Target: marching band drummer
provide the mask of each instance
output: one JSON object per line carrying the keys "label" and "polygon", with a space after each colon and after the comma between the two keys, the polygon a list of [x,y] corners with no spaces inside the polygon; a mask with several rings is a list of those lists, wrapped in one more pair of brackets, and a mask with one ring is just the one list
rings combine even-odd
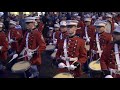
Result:
{"label": "marching band drummer", "polygon": [[105,49],[104,47],[103,53],[100,59],[100,62],[101,68],[103,72],[103,77],[106,78],[120,78],[120,26],[116,27],[116,28],[113,32],[113,42],[109,43]]}
{"label": "marching band drummer", "polygon": [[10,20],[9,24],[10,22],[9,27],[8,37],[9,45],[9,49],[11,50],[11,54],[13,51],[14,53],[18,52],[19,42],[23,37],[22,38],[22,33],[18,32],[20,31],[15,28],[16,24],[16,22],[12,20]]}
{"label": "marching band drummer", "polygon": [[[6,64],[5,60],[6,61],[8,57],[7,53],[8,49],[8,40],[3,30],[3,24],[4,23],[0,22],[0,64],[5,65],[3,64]],[[1,67],[1,65],[0,65],[0,69],[0,70],[4,67]]]}
{"label": "marching band drummer", "polygon": [[44,29],[44,25],[42,21],[40,20],[40,16],[35,16],[36,24],[37,22],[36,28],[38,28],[38,31],[42,33],[43,29]]}
{"label": "marching band drummer", "polygon": [[115,28],[114,19],[113,21],[113,16],[111,14],[107,14],[106,17],[106,28],[105,32],[110,33],[112,33]]}
{"label": "marching band drummer", "polygon": [[84,24],[85,24],[81,31],[82,31],[81,37],[86,41],[86,47],[88,59],[86,63],[84,65],[84,69],[87,73],[88,69],[88,64],[90,60],[90,45],[91,37],[92,39],[95,34],[95,28],[92,24],[91,26],[91,22],[92,18],[84,18]]}
{"label": "marching band drummer", "polygon": [[103,48],[107,46],[107,44],[111,42],[112,38],[111,34],[105,32],[105,27],[106,23],[103,21],[97,21],[97,23],[96,21],[94,25],[96,26],[96,31],[95,35],[92,36],[95,36],[91,38],[90,45],[90,49],[92,56],[91,56],[93,60],[96,60],[100,58],[103,51]]}
{"label": "marching band drummer", "polygon": [[[80,77],[82,73],[82,69],[81,68],[84,62],[85,63],[87,59],[87,52],[85,48],[85,41],[77,36],[74,34],[76,34],[77,26],[78,21],[74,20],[68,20],[67,23],[67,27],[68,37],[61,40],[58,45],[58,50],[56,56],[56,61],[57,59],[59,69],[58,70],[59,74],[61,72],[69,72],[74,74],[74,77]],[[65,68],[66,67],[68,68]]]}
{"label": "marching band drummer", "polygon": [[[35,27],[35,18],[33,17],[26,17],[25,23],[26,21],[26,27],[28,31],[27,30],[24,36],[19,49],[19,54],[23,49],[23,52],[25,47],[26,49],[25,53],[24,51],[23,54],[24,56],[27,52],[27,57],[24,58],[24,60],[29,60],[31,63],[32,64],[30,70],[31,76],[28,78],[32,78],[37,77],[39,76],[39,72],[37,66],[41,65],[41,53],[45,50],[46,46],[45,40],[44,39],[41,33],[39,33],[39,32]],[[32,52],[30,50],[36,50]]]}
{"label": "marching band drummer", "polygon": [[56,46],[57,42],[58,38],[59,40],[60,34],[60,27],[59,23],[55,24],[54,25],[54,31],[52,36],[53,38],[53,44],[55,44]]}

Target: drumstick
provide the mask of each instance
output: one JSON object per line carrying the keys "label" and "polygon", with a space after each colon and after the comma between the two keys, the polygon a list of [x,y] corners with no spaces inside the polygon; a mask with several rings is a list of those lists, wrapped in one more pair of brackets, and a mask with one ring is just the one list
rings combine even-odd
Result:
{"label": "drumstick", "polygon": [[18,57],[18,54],[14,54],[12,58],[8,63],[9,63],[14,60],[14,59]]}
{"label": "drumstick", "polygon": [[72,65],[76,62],[78,61],[76,60],[70,65]]}

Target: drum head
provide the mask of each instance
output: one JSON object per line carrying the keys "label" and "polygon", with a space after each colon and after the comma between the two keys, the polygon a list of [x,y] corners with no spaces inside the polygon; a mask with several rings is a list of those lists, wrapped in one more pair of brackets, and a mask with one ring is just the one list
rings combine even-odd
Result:
{"label": "drum head", "polygon": [[90,49],[90,45],[85,45],[86,50],[89,51]]}
{"label": "drum head", "polygon": [[46,48],[46,50],[54,50],[55,48],[55,46],[53,45],[47,45]]}
{"label": "drum head", "polygon": [[93,61],[89,64],[89,68],[92,70],[97,71],[101,71],[100,61],[95,60],[97,61]]}
{"label": "drum head", "polygon": [[52,78],[74,78],[74,76],[72,74],[68,73],[60,73],[56,75]]}
{"label": "drum head", "polygon": [[21,61],[16,63],[12,66],[11,70],[14,72],[23,72],[29,69],[31,65],[28,61]]}
{"label": "drum head", "polygon": [[53,52],[51,55],[52,58],[55,58],[56,57],[56,53],[58,52]]}

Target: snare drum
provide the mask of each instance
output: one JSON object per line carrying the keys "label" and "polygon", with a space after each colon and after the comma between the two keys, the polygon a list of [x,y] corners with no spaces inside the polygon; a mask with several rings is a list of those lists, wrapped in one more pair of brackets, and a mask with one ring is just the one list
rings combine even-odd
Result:
{"label": "snare drum", "polygon": [[15,63],[12,67],[12,69],[11,67],[12,72],[17,73],[19,73],[27,71],[30,67],[31,66],[30,62],[26,61],[22,61]]}
{"label": "snare drum", "polygon": [[51,54],[51,58],[53,58],[53,60],[56,56],[57,51],[56,53],[56,51]]}
{"label": "snare drum", "polygon": [[68,73],[60,73],[56,75],[52,78],[74,78],[74,76],[72,74]]}
{"label": "snare drum", "polygon": [[51,51],[55,49],[55,46],[53,45],[47,45],[46,48],[47,51]]}
{"label": "snare drum", "polygon": [[91,77],[94,78],[101,78],[102,77],[102,73],[101,69],[100,62],[99,60],[95,60],[95,61],[90,62],[89,66],[90,72]]}
{"label": "snare drum", "polygon": [[86,50],[89,51],[90,49],[90,45],[85,45]]}

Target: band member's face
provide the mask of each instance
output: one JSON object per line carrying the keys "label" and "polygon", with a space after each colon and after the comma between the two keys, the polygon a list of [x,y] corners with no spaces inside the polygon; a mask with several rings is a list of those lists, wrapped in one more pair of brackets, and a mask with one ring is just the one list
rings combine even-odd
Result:
{"label": "band member's face", "polygon": [[33,22],[29,22],[27,23],[26,24],[26,29],[31,29],[35,28],[35,23]]}
{"label": "band member's face", "polygon": [[40,22],[40,19],[36,19],[36,22]]}
{"label": "band member's face", "polygon": [[112,19],[113,18],[107,17],[106,20],[111,21]]}
{"label": "band member's face", "polygon": [[87,25],[87,26],[91,24],[91,22],[87,21],[85,21],[85,25]]}
{"label": "band member's face", "polygon": [[76,33],[77,27],[78,26],[68,25],[67,27],[67,31],[70,36]]}
{"label": "band member's face", "polygon": [[55,31],[58,31],[60,29],[58,28],[54,28]]}
{"label": "band member's face", "polygon": [[16,25],[10,24],[9,23],[9,28],[14,28],[15,26]]}
{"label": "band member's face", "polygon": [[105,27],[97,26],[96,29],[97,32],[100,33],[104,32],[105,31]]}
{"label": "band member's face", "polygon": [[67,27],[65,26],[61,26],[60,29],[61,32],[66,32],[67,31]]}
{"label": "band member's face", "polygon": [[119,41],[120,43],[120,34],[113,34],[113,41]]}

